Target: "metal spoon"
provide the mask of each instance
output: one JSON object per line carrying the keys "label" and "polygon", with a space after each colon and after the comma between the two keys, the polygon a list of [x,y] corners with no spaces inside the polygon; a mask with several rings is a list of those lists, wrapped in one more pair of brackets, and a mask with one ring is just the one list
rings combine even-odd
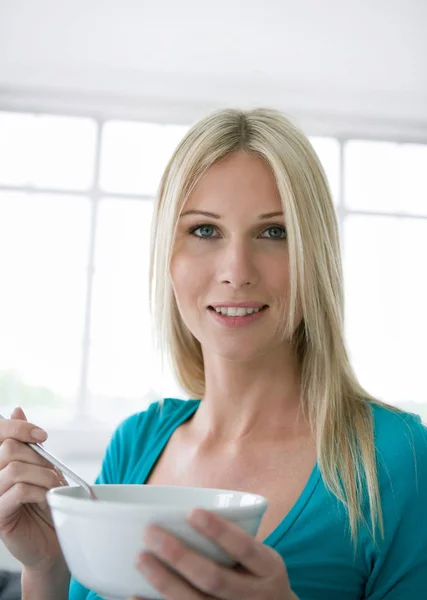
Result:
{"label": "metal spoon", "polygon": [[[57,458],[44,449],[42,445],[37,443],[24,442],[29,446],[37,453],[44,458],[83,488],[93,500],[98,500],[98,499],[90,485],[73,471],[63,463]],[[7,418],[0,414],[0,419],[4,419]]]}

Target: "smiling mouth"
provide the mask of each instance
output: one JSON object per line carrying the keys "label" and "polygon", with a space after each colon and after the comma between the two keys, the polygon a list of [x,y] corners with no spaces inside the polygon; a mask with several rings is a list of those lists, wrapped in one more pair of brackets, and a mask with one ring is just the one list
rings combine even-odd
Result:
{"label": "smiling mouth", "polygon": [[263,305],[265,306],[257,307],[216,307],[208,306],[208,309],[219,314],[223,316],[232,317],[243,317],[258,313],[263,311],[267,309],[269,305]]}

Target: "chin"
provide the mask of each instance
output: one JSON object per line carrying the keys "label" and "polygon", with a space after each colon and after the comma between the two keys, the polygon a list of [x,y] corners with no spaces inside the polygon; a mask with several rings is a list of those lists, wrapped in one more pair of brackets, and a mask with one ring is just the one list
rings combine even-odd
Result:
{"label": "chin", "polygon": [[218,357],[231,362],[241,363],[250,362],[259,358],[267,354],[272,351],[272,348],[269,349],[268,345],[260,344],[258,340],[257,343],[235,344],[234,343],[212,345],[206,345],[209,350]]}

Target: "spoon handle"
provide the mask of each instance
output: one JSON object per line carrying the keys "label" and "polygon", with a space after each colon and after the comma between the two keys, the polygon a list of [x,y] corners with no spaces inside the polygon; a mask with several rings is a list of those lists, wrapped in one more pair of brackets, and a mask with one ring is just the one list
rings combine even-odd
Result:
{"label": "spoon handle", "polygon": [[[85,489],[92,499],[97,499],[97,498],[90,485],[73,471],[63,463],[57,458],[47,451],[41,444],[29,442],[24,442],[29,446],[36,452],[45,459],[60,470],[71,479],[79,485]],[[0,419],[5,419],[5,417],[0,414]]]}
{"label": "spoon handle", "polygon": [[40,455],[60,470],[67,476],[74,481],[79,485],[84,488],[89,495],[94,499],[97,499],[90,485],[73,471],[63,463],[57,458],[50,453],[39,444],[29,442],[28,445]]}

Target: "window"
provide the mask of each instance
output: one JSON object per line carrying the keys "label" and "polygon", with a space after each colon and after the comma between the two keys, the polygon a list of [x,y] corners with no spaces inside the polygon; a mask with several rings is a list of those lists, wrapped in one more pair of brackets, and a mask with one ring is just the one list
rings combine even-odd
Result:
{"label": "window", "polygon": [[310,141],[320,160],[325,171],[329,184],[333,200],[335,205],[338,203],[339,199],[340,173],[340,146],[338,140],[332,138],[318,137],[310,137]]}
{"label": "window", "polygon": [[345,144],[345,202],[349,209],[369,212],[402,213],[409,215],[418,215],[427,216],[427,180],[425,176],[425,172],[427,165],[427,145],[364,141],[354,140]]}
{"label": "window", "polygon": [[427,422],[427,387],[424,372],[427,355],[424,342],[427,334],[427,272],[424,262],[427,252],[427,184],[424,174],[427,167],[427,145],[353,140],[344,145],[344,205],[343,218],[344,268],[346,288],[346,318],[348,342],[354,368],[363,385],[374,395],[421,415]]}
{"label": "window", "polygon": [[346,219],[344,228],[345,254],[347,332],[352,352],[353,366],[367,389],[373,394],[395,404],[413,403],[412,408],[425,410],[427,393],[424,370],[426,361],[425,336],[427,332],[427,274],[421,263],[427,255],[427,220],[403,219],[396,217],[350,216]]}
{"label": "window", "polygon": [[107,193],[137,194],[154,197],[162,174],[173,151],[186,132],[187,127],[169,125],[167,126],[148,123],[113,121],[108,121],[103,128],[100,173],[100,188]]}
{"label": "window", "polygon": [[88,388],[90,396],[90,411],[94,416],[106,414],[112,417],[118,412],[129,414],[136,410],[140,401],[158,386],[152,376],[156,367],[151,346],[151,325],[147,302],[148,294],[149,238],[152,203],[148,201],[138,201],[131,199],[118,199],[103,197],[99,204],[95,259],[95,268],[90,338],[91,342]]}
{"label": "window", "polygon": [[0,302],[0,407],[8,415],[14,406],[23,405],[29,417],[46,426],[51,422],[65,422],[73,416],[95,425],[109,425],[142,408],[161,394],[182,394],[170,372],[161,373],[159,361],[152,350],[152,334],[148,308],[148,284],[149,236],[153,197],[166,162],[185,131],[185,127],[114,121],[99,123],[92,119],[2,112],[0,116],[0,271],[2,283]]}
{"label": "window", "polygon": [[[141,410],[160,395],[183,395],[169,371],[160,376],[159,361],[152,349],[151,324],[148,309],[148,252],[152,203],[164,166],[188,127],[113,120],[102,122],[91,118],[0,112],[0,274],[2,285],[0,300],[0,409],[7,415],[15,405],[23,405],[30,418],[44,426],[73,417],[94,427],[111,427],[130,413]],[[427,254],[427,184],[424,175],[427,163],[427,145],[311,137],[311,141],[325,168],[340,221],[345,275],[347,344],[359,380],[373,395],[421,413],[427,419],[427,384],[422,376],[426,355],[422,342],[427,336],[427,281],[423,259]]]}
{"label": "window", "polygon": [[96,133],[97,124],[91,119],[77,118],[48,115],[33,115],[14,113],[0,113],[0,185],[44,187],[80,191],[88,191],[93,186]]}
{"label": "window", "polygon": [[11,191],[0,193],[0,269],[1,283],[0,306],[0,384],[1,404],[30,406],[34,404],[49,411],[70,411],[75,402],[82,359],[82,342],[85,306],[87,258],[89,243],[90,200],[82,195],[62,196],[58,194],[26,193]]}

